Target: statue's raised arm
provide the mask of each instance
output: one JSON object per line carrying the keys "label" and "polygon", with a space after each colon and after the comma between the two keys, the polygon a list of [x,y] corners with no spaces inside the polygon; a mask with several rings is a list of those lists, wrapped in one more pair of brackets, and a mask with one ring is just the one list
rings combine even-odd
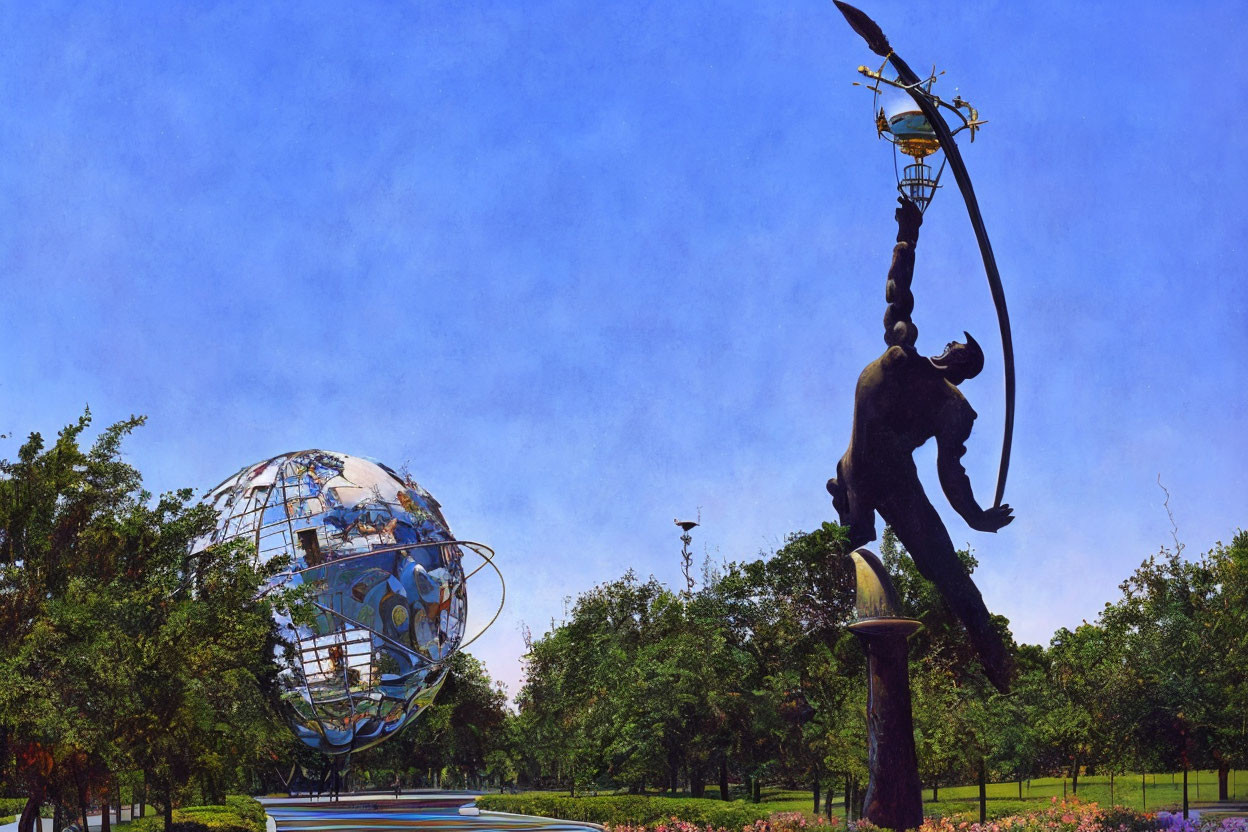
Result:
{"label": "statue's raised arm", "polygon": [[919,228],[922,222],[922,214],[915,202],[899,196],[900,207],[894,212],[898,225],[897,243],[895,247],[886,285],[886,300],[888,304],[884,317],[885,341],[888,346],[898,346],[910,350],[914,349],[918,331],[911,318],[915,301],[911,288]]}

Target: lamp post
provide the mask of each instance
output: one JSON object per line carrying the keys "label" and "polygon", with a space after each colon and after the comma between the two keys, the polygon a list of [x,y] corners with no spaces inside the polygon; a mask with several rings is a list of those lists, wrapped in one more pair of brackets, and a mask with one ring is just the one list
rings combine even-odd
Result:
{"label": "lamp post", "polygon": [[690,533],[691,529],[697,527],[700,523],[693,521],[686,521],[674,520],[675,525],[681,528],[682,532],[680,539],[682,541],[681,562],[682,573],[686,583],[685,596],[691,595],[695,584],[691,571],[692,561],[692,554],[689,548],[692,538]]}

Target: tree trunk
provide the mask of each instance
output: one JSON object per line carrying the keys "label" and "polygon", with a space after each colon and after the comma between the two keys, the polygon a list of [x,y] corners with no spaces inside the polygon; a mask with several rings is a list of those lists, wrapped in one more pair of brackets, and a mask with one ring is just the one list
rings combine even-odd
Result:
{"label": "tree trunk", "polygon": [[756,804],[761,802],[761,778],[754,776],[752,783],[752,801]]}
{"label": "tree trunk", "polygon": [[819,814],[821,793],[821,782],[816,774],[813,784],[813,812],[816,816]]}
{"label": "tree trunk", "polygon": [[1219,762],[1218,773],[1218,801],[1225,801],[1229,799],[1228,783],[1230,770],[1228,764],[1224,762]]}
{"label": "tree trunk", "polygon": [[53,832],[62,832],[66,825],[66,816],[64,808],[59,801],[55,805],[53,816]]}
{"label": "tree trunk", "polygon": [[1078,756],[1072,761],[1071,772],[1071,789],[1073,794],[1077,796],[1078,790],[1079,764]]}
{"label": "tree trunk", "polygon": [[938,781],[934,780],[932,785],[933,791],[933,802],[937,802],[939,798],[938,797]]}
{"label": "tree trunk", "polygon": [[[102,791],[103,797],[101,808],[101,825],[100,832],[111,832],[111,814],[109,804],[109,790],[106,785]],[[84,826],[84,832],[86,831]]]}
{"label": "tree trunk", "polygon": [[42,802],[42,788],[36,793],[31,795],[23,809],[19,819],[18,832],[35,832],[39,821],[39,813]]}
{"label": "tree trunk", "polygon": [[75,764],[75,770],[81,825],[83,832],[88,832],[88,782],[87,775],[82,766]]}
{"label": "tree trunk", "polygon": [[164,829],[168,832],[171,830],[173,822],[173,803],[172,784],[171,782],[166,785],[164,797],[165,801],[163,809],[164,817]]}
{"label": "tree trunk", "polygon": [[122,795],[120,779],[119,777],[115,782],[116,812],[116,821],[118,825],[122,822]]}
{"label": "tree trunk", "polygon": [[1188,771],[1185,760],[1184,764],[1182,784],[1182,804],[1183,816],[1185,820],[1189,817],[1188,777]]}
{"label": "tree trunk", "polygon": [[847,773],[845,784],[845,791],[844,812],[847,824],[851,818],[850,816],[851,810],[853,788],[852,783],[852,778]]}
{"label": "tree trunk", "polygon": [[1146,775],[1142,773],[1141,776],[1142,798],[1142,811],[1147,811],[1147,786]]}
{"label": "tree trunk", "polygon": [[729,791],[728,774],[727,757],[726,755],[721,759],[719,773],[719,785],[721,801],[729,801]]}
{"label": "tree trunk", "polygon": [[1023,780],[1021,777],[1018,781],[1018,799],[1021,800],[1023,799]]}
{"label": "tree trunk", "polygon": [[978,774],[979,806],[979,822],[982,827],[986,822],[986,775],[984,758],[981,756],[978,763]]}
{"label": "tree trunk", "polygon": [[830,780],[827,784],[825,799],[825,815],[828,820],[832,820],[832,816],[835,780]]}
{"label": "tree trunk", "polygon": [[685,767],[690,796],[694,798],[703,798],[705,795],[705,780],[702,766],[699,762],[695,762],[687,759]]}

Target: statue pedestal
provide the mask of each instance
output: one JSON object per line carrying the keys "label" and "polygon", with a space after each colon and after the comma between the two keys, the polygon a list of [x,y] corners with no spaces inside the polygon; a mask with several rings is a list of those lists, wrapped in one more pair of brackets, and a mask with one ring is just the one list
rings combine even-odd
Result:
{"label": "statue pedestal", "polygon": [[888,829],[916,829],[922,822],[922,800],[913,727],[908,670],[908,638],[922,626],[915,620],[894,618],[861,621],[849,627],[861,639],[868,657],[869,688],[867,713],[869,738],[869,779],[862,815],[873,824]]}
{"label": "statue pedestal", "polygon": [[856,598],[857,620],[848,627],[861,639],[868,658],[869,689],[868,693],[869,779],[862,816],[875,825],[893,830],[916,829],[922,824],[922,799],[914,737],[908,669],[908,638],[921,628],[921,622],[900,616],[898,599],[885,568],[870,550],[860,549],[852,553],[856,568]]}

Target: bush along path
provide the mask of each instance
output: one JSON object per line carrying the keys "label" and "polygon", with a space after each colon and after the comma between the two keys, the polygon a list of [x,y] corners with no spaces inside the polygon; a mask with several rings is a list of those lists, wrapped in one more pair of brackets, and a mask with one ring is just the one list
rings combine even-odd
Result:
{"label": "bush along path", "polygon": [[[749,804],[737,803],[703,806],[691,801],[631,796],[580,798],[540,795],[511,796],[489,795],[477,799],[479,808],[603,824],[609,832],[833,832],[844,825],[844,832],[884,832],[864,819],[843,824],[839,818],[815,817],[803,812],[767,812]],[[973,822],[969,814],[926,818],[918,832],[1248,832],[1248,819],[1237,817],[1210,817],[1186,821],[1179,815],[1166,812],[1148,813],[1120,806],[1101,808],[1097,803],[1053,798],[1043,808],[995,819],[982,824]]]}

